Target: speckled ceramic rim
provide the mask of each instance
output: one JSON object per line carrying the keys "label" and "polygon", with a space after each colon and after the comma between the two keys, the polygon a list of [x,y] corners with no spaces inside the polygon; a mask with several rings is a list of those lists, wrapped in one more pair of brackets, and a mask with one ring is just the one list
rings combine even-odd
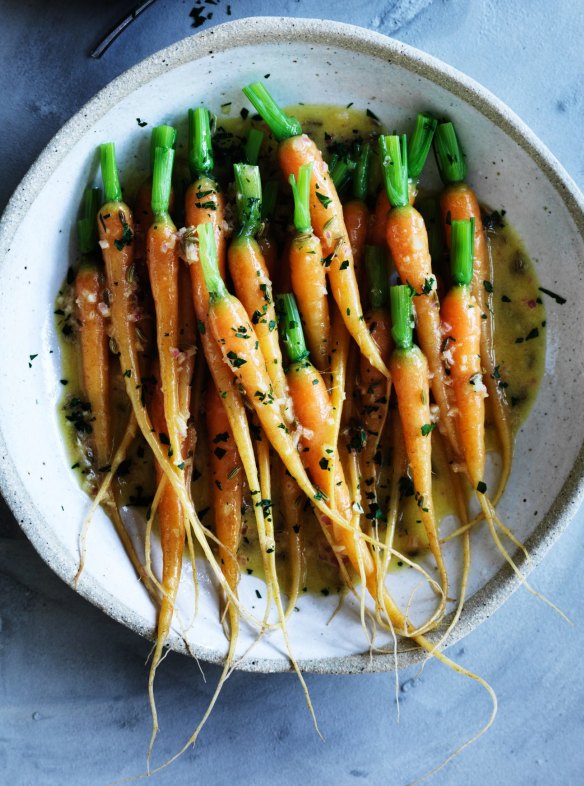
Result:
{"label": "speckled ceramic rim", "polygon": [[[100,117],[124,97],[169,69],[209,54],[223,52],[235,46],[260,45],[265,42],[294,41],[359,51],[398,65],[439,85],[471,105],[496,124],[532,158],[556,189],[579,230],[584,238],[584,198],[557,160],[512,111],[479,84],[442,62],[418,50],[369,30],[337,22],[273,17],[256,17],[228,23],[185,39],[149,57],[113,81],[85,106],[56,134],[27,174],[12,198],[0,222],[0,259],[4,258],[13,236],[32,202],[67,152]],[[45,523],[43,515],[29,495],[10,458],[6,443],[0,430],[0,484],[5,498],[23,529],[41,556],[55,572],[67,581],[66,555],[45,537]],[[576,512],[584,496],[584,449],[583,445],[567,481],[527,543],[534,566],[540,561]],[[520,584],[506,565],[467,602],[459,622],[447,643],[458,641],[491,615]],[[394,656],[366,654],[353,656],[300,661],[300,667],[307,672],[345,674],[369,671],[386,671],[395,668]],[[82,595],[114,618],[141,635],[152,639],[153,632],[130,608],[122,605],[95,583],[87,582],[83,588]],[[243,670],[263,672],[286,671],[288,666],[281,660],[251,658],[240,665]],[[426,654],[420,649],[399,652],[398,663],[400,668],[419,662]],[[194,654],[207,661],[219,664],[225,659],[222,653],[199,646]],[[169,642],[172,649],[185,653],[185,644],[177,634]],[[525,576],[531,567],[515,556]]]}

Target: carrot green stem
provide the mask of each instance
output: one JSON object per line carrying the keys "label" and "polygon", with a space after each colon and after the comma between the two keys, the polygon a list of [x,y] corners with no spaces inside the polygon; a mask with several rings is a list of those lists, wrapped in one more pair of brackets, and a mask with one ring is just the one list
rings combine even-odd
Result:
{"label": "carrot green stem", "polygon": [[397,347],[403,350],[408,350],[412,348],[413,344],[413,323],[411,290],[408,285],[390,286],[390,291],[392,326],[391,333]]}
{"label": "carrot green stem", "polygon": [[353,175],[353,194],[355,199],[359,201],[364,202],[367,196],[369,179],[369,174],[371,158],[371,144],[368,142],[363,145],[359,151]]}
{"label": "carrot green stem", "polygon": [[199,107],[196,109],[189,109],[189,165],[193,179],[201,176],[210,174],[213,170],[214,164],[212,146],[212,137],[209,111],[203,107]]}
{"label": "carrot green stem", "polygon": [[468,286],[472,282],[473,272],[474,244],[474,218],[469,219],[457,220],[451,220],[451,267],[453,279],[456,284]]}
{"label": "carrot green stem", "polygon": [[384,308],[388,305],[389,279],[385,251],[380,246],[365,246],[365,264],[369,288],[369,297],[371,308],[376,310]]}
{"label": "carrot green stem", "polygon": [[310,162],[301,166],[299,170],[297,183],[294,174],[290,174],[289,181],[292,188],[294,203],[294,226],[298,234],[308,234],[312,232],[312,227],[310,213],[310,186],[313,162]]}
{"label": "carrot green stem", "polygon": [[286,115],[272,97],[263,84],[258,81],[241,89],[269,127],[276,138],[279,142],[294,136],[298,136],[302,134],[302,129],[299,122],[296,118]]}
{"label": "carrot green stem", "polygon": [[114,143],[105,143],[100,146],[100,157],[101,171],[104,189],[104,198],[105,202],[118,202],[122,201],[122,195],[115,155],[115,147]]}
{"label": "carrot green stem", "polygon": [[261,213],[262,193],[259,167],[246,164],[235,164],[234,168],[236,188],[236,202],[240,226],[238,233],[238,237],[253,237],[257,232],[261,219]]}
{"label": "carrot green stem", "polygon": [[206,286],[211,300],[214,301],[224,298],[229,295],[219,271],[216,242],[212,223],[199,224],[196,229],[199,241],[199,258]]}
{"label": "carrot green stem", "polygon": [[293,294],[277,295],[278,312],[280,316],[280,325],[283,343],[290,362],[293,363],[300,362],[308,357],[309,352],[306,346],[302,328],[301,320],[295,298]]}
{"label": "carrot green stem", "polygon": [[464,154],[456,133],[454,126],[450,121],[438,124],[434,138],[434,150],[440,175],[445,184],[450,184],[460,182],[464,180],[466,176],[466,163]]}
{"label": "carrot green stem", "polygon": [[395,135],[388,136],[380,135],[379,144],[383,175],[388,198],[392,207],[402,207],[409,204],[408,183],[408,165],[406,136],[402,134],[401,138]]}
{"label": "carrot green stem", "polygon": [[411,180],[418,181],[425,165],[437,125],[437,121],[434,117],[427,113],[418,113],[414,131],[408,141],[408,174]]}
{"label": "carrot green stem", "polygon": [[168,148],[175,148],[177,133],[176,129],[168,125],[162,125],[153,128],[151,136],[151,154],[150,158],[151,162],[151,171],[154,167],[154,155],[157,147]]}
{"label": "carrot green stem", "polygon": [[89,254],[96,250],[98,241],[97,228],[97,214],[102,202],[101,193],[101,189],[88,187],[84,191],[84,193],[81,210],[81,217],[77,223],[78,242],[80,254]]}
{"label": "carrot green stem", "polygon": [[351,174],[355,168],[355,162],[348,158],[346,159],[338,159],[330,169],[330,174],[337,192],[341,192],[346,186],[351,178]]}
{"label": "carrot green stem", "polygon": [[261,214],[262,220],[266,219],[271,220],[274,215],[278,197],[279,185],[278,181],[268,181],[263,185],[262,202],[262,209]]}
{"label": "carrot green stem", "polygon": [[168,212],[170,196],[172,184],[172,174],[174,159],[174,148],[159,147],[155,148],[152,187],[152,209],[153,213],[156,218],[167,216]]}
{"label": "carrot green stem", "polygon": [[251,127],[249,130],[244,150],[245,157],[248,164],[253,165],[257,164],[260,151],[262,145],[265,137],[265,135],[261,130]]}

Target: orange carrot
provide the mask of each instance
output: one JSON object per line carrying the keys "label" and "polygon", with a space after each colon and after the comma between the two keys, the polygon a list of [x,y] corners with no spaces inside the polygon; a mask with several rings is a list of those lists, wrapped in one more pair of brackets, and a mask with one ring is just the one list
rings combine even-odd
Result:
{"label": "orange carrot", "polygon": [[353,198],[343,205],[343,214],[353,255],[355,270],[357,281],[361,285],[363,279],[365,247],[369,230],[370,214],[366,201],[369,178],[369,170],[371,155],[371,143],[366,143],[357,150],[357,157],[356,166],[352,176]]}
{"label": "orange carrot", "polygon": [[331,328],[327,292],[325,270],[322,264],[322,249],[320,241],[313,232],[310,217],[309,203],[312,162],[299,168],[298,182],[292,174],[290,178],[294,200],[294,224],[296,232],[290,244],[289,255],[290,283],[296,297],[305,332],[308,345],[316,366],[323,372],[328,365],[330,349],[329,345]]}
{"label": "orange carrot", "polygon": [[438,295],[436,289],[436,279],[432,271],[427,235],[423,219],[416,209],[409,204],[407,170],[407,156],[405,135],[400,139],[396,136],[380,136],[380,146],[388,198],[392,206],[387,218],[387,243],[398,273],[403,283],[409,285],[415,293],[416,326],[420,345],[427,359],[431,376],[432,393],[439,409],[439,428],[446,437],[456,456],[460,455],[457,435],[452,416],[451,394],[448,387],[441,354],[441,332]]}
{"label": "orange carrot", "polygon": [[302,133],[301,126],[296,120],[285,115],[260,82],[242,89],[266,122],[280,143],[278,153],[281,170],[287,179],[293,174],[298,181],[300,166],[312,162],[310,210],[312,225],[315,233],[321,241],[324,257],[323,263],[327,271],[332,293],[349,332],[374,367],[387,376],[388,371],[364,322],[352,251],[343,217],[342,207],[336,190],[321,152],[310,138]]}

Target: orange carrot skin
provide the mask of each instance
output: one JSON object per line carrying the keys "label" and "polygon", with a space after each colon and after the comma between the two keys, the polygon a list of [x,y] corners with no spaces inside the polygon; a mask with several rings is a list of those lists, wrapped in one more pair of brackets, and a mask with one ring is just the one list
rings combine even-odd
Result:
{"label": "orange carrot skin", "polygon": [[377,366],[382,373],[388,373],[365,325],[354,264],[353,254],[344,220],[341,203],[321,153],[313,141],[305,135],[288,138],[280,144],[278,153],[280,166],[287,179],[292,173],[298,180],[300,165],[313,161],[310,191],[310,212],[313,229],[321,242],[332,293],[348,330],[359,346],[362,353],[368,356],[373,365]]}
{"label": "orange carrot skin", "polygon": [[404,351],[397,349],[392,355],[390,366],[393,384],[396,391],[398,406],[408,461],[411,469],[413,482],[420,515],[427,533],[430,548],[435,556],[440,554],[440,547],[434,525],[435,520],[432,493],[431,432],[431,421],[428,373],[428,364],[424,355],[419,348],[414,345],[410,350]]}
{"label": "orange carrot skin", "polygon": [[387,218],[386,236],[389,249],[401,280],[413,287],[417,294],[413,301],[417,318],[416,325],[420,345],[427,358],[432,376],[432,390],[440,412],[439,428],[447,436],[452,449],[458,454],[459,450],[458,442],[452,419],[448,414],[451,409],[450,395],[441,355],[442,341],[438,298],[436,288],[436,279],[432,271],[426,228],[422,217],[414,207],[409,205],[392,209]]}
{"label": "orange carrot skin", "polygon": [[[319,372],[308,361],[301,361],[291,365],[287,375],[290,393],[298,419],[304,430],[300,443],[301,458],[314,484],[328,496],[330,504],[350,523],[352,513],[351,499],[334,443],[331,444],[335,426],[331,403],[326,386]],[[346,554],[355,569],[359,570],[359,552],[365,568],[365,572],[368,577],[374,570],[374,564],[369,551],[364,541],[358,540],[354,534],[332,522],[332,531],[334,540],[345,547]],[[332,471],[334,457],[334,475]]]}
{"label": "orange carrot skin", "polygon": [[388,214],[391,208],[385,188],[379,191],[376,203],[375,209],[370,219],[369,232],[369,241],[371,245],[382,247],[386,247],[386,231]]}
{"label": "orange carrot skin", "polygon": [[230,244],[228,252],[228,264],[236,295],[254,326],[260,345],[261,351],[267,362],[267,369],[274,388],[274,394],[277,399],[285,400],[287,393],[283,364],[278,335],[278,322],[272,294],[272,286],[263,256],[256,240],[250,237],[238,237]]}
{"label": "orange carrot skin", "polygon": [[260,234],[257,239],[258,244],[267,269],[268,275],[271,281],[274,281],[276,273],[278,261],[278,246],[271,230],[269,228]]}
{"label": "orange carrot skin", "polygon": [[[162,585],[166,594],[162,598],[158,625],[159,631],[167,636],[172,619],[174,601],[177,595],[182,566],[182,561],[185,539],[185,526],[183,510],[179,500],[171,485],[167,482],[160,499],[158,509],[158,518],[163,559],[162,578]],[[154,365],[153,371],[157,381],[149,408],[153,428],[159,435],[167,433],[167,425],[164,413],[164,398],[160,382],[160,370],[158,364]],[[156,468],[156,481],[160,482],[164,473],[157,463]]]}
{"label": "orange carrot skin", "polygon": [[206,400],[206,416],[212,478],[213,505],[216,535],[223,547],[218,548],[222,569],[229,586],[235,591],[239,578],[239,566],[235,556],[239,547],[241,535],[241,511],[243,496],[243,482],[244,474],[240,458],[230,426],[226,411],[214,385],[210,384],[207,389]]}
{"label": "orange carrot skin", "polygon": [[214,230],[220,274],[224,278],[225,268],[227,233],[227,224],[225,220],[225,195],[220,191],[217,183],[213,178],[206,175],[202,175],[194,181],[187,190],[185,197],[185,219],[187,227],[195,227],[201,224],[212,223]]}
{"label": "orange carrot skin", "polygon": [[83,388],[92,412],[93,441],[97,468],[107,465],[110,459],[112,446],[111,424],[111,411],[109,395],[109,342],[107,330],[107,320],[103,312],[103,292],[105,285],[104,277],[96,264],[85,260],[81,265],[75,281],[76,309],[76,317],[78,322],[83,372]]}
{"label": "orange carrot skin", "polygon": [[150,227],[147,237],[147,263],[151,285],[154,297],[157,320],[157,343],[160,366],[160,372],[165,403],[165,410],[169,424],[169,435],[175,456],[180,455],[180,446],[186,434],[186,420],[182,417],[178,418],[180,411],[180,396],[178,387],[179,369],[176,355],[180,339],[178,280],[180,259],[174,224],[170,220],[156,222]]}
{"label": "orange carrot skin", "polygon": [[456,420],[463,454],[471,482],[474,488],[484,479],[485,459],[485,434],[484,430],[485,408],[484,401],[486,390],[482,381],[481,350],[480,342],[481,328],[480,308],[468,287],[458,286],[452,289],[442,303],[442,315],[447,361],[455,397],[457,412]]}
{"label": "orange carrot skin", "polygon": [[[145,258],[146,250],[146,239],[148,230],[153,222],[154,218],[151,205],[152,197],[152,177],[145,180],[139,189],[134,202],[135,240],[134,256],[137,261],[141,261]],[[174,195],[173,190],[171,190],[169,202],[169,213],[172,213],[174,202]]]}
{"label": "orange carrot skin", "polygon": [[304,327],[304,331],[308,347],[315,365],[321,371],[325,370],[329,363],[330,346],[329,348],[331,326],[326,285],[326,276],[322,261],[322,249],[320,241],[314,234],[297,235],[291,241],[289,253],[289,265],[292,290],[295,294]]}
{"label": "orange carrot skin", "polygon": [[305,498],[295,480],[286,469],[282,462],[279,462],[279,488],[282,508],[288,536],[288,551],[290,556],[296,554],[299,562],[300,584],[304,583],[306,568],[304,549],[304,537],[302,529],[303,518],[302,514]]}
{"label": "orange carrot skin", "polygon": [[349,240],[352,250],[356,277],[358,282],[361,282],[363,274],[363,262],[365,246],[368,234],[370,217],[369,210],[365,204],[359,200],[353,200],[343,205],[343,215],[348,234]]}

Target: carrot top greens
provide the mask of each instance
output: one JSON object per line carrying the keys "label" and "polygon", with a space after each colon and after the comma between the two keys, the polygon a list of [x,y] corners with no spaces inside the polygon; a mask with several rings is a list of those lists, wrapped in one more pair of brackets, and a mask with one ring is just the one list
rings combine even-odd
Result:
{"label": "carrot top greens", "polygon": [[161,125],[153,128],[151,135],[151,149],[150,153],[151,169],[154,169],[154,161],[155,151],[157,147],[166,148],[174,148],[176,143],[177,132],[174,127],[167,125]]}
{"label": "carrot top greens", "polygon": [[265,134],[260,130],[250,126],[245,144],[244,151],[246,162],[251,165],[257,165],[259,155],[265,136]]}
{"label": "carrot top greens", "polygon": [[389,135],[391,136],[380,135],[379,140],[379,147],[384,181],[389,201],[392,207],[402,207],[409,204],[408,180],[408,157],[406,136]]}
{"label": "carrot top greens", "polygon": [[309,353],[305,343],[300,316],[295,298],[293,294],[289,294],[277,295],[277,301],[280,318],[280,324],[282,339],[288,358],[291,363],[295,363],[300,362],[308,357]]}
{"label": "carrot top greens", "polygon": [[408,350],[412,348],[413,344],[413,314],[411,288],[407,285],[400,285],[390,287],[390,292],[392,323],[391,333],[397,347],[402,350]]}
{"label": "carrot top greens", "polygon": [[356,165],[353,171],[352,184],[354,198],[359,201],[363,202],[366,200],[368,189],[371,158],[371,143],[368,142],[357,147]]}
{"label": "carrot top greens", "polygon": [[259,167],[247,164],[235,164],[234,169],[236,188],[236,203],[240,227],[238,231],[238,237],[253,237],[258,230],[261,220],[262,188]]}
{"label": "carrot top greens", "polygon": [[434,138],[434,151],[440,175],[445,184],[451,184],[464,181],[466,177],[466,163],[464,153],[460,144],[454,125],[450,121],[438,124]]}
{"label": "carrot top greens", "polygon": [[456,220],[451,220],[451,268],[453,280],[456,284],[466,286],[470,285],[473,275],[474,243],[474,228],[475,222],[473,217],[472,219]]}
{"label": "carrot top greens", "polygon": [[437,121],[434,117],[427,113],[418,113],[414,130],[408,141],[408,171],[409,177],[413,180],[419,179],[426,162],[437,125]]}
{"label": "carrot top greens", "polygon": [[100,145],[100,158],[101,170],[104,188],[104,198],[105,202],[122,202],[122,192],[120,184],[115,154],[115,147],[114,143],[105,143]]}
{"label": "carrot top greens", "polygon": [[81,217],[77,223],[77,230],[79,250],[82,255],[90,254],[96,250],[98,246],[97,224],[96,217],[102,202],[101,189],[96,187],[92,188],[85,188],[81,210]]}
{"label": "carrot top greens", "polygon": [[256,82],[242,88],[243,92],[253,105],[256,110],[267,124],[278,141],[282,141],[293,136],[298,136],[302,134],[302,128],[299,122],[296,118],[286,115],[278,105],[262,83]]}
{"label": "carrot top greens", "polygon": [[155,219],[160,220],[168,217],[168,212],[170,196],[172,184],[172,174],[174,159],[174,150],[170,148],[157,147],[155,150],[154,159],[152,190],[152,209]]}
{"label": "carrot top greens", "polygon": [[206,287],[207,287],[211,301],[221,300],[226,297],[228,293],[222,278],[219,272],[216,242],[212,224],[199,224],[196,229],[199,242],[199,258],[202,269]]}
{"label": "carrot top greens", "polygon": [[214,168],[210,114],[208,110],[203,107],[199,107],[196,109],[189,109],[188,115],[189,121],[189,165],[193,179],[201,176],[210,174]]}
{"label": "carrot top greens", "polygon": [[289,178],[294,200],[294,226],[298,234],[307,234],[311,233],[312,229],[310,213],[310,184],[313,166],[313,161],[299,167],[298,182],[292,173]]}

